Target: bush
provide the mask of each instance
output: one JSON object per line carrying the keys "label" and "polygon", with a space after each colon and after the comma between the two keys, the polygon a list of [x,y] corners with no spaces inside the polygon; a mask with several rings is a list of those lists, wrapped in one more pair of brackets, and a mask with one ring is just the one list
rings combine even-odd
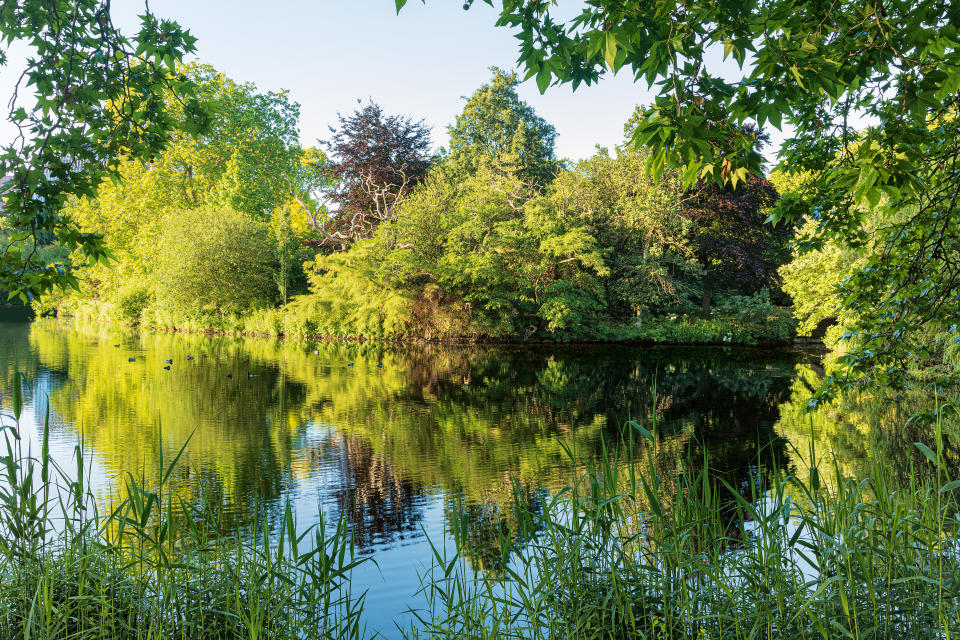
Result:
{"label": "bush", "polygon": [[156,267],[156,291],[158,303],[167,309],[179,312],[204,312],[226,315],[247,311],[258,306],[273,304],[277,295],[275,274],[276,267],[269,227],[229,208],[204,207],[170,216],[163,227]]}
{"label": "bush", "polygon": [[152,301],[152,293],[145,287],[134,287],[120,292],[117,302],[117,312],[120,322],[126,324],[135,326],[140,324],[145,310]]}
{"label": "bush", "polygon": [[731,344],[754,345],[765,342],[782,342],[790,339],[794,334],[796,322],[789,310],[772,307],[769,312],[762,314],[755,308],[734,314],[724,315],[717,313],[708,318],[693,316],[670,316],[653,318],[638,324],[634,338],[641,340],[662,343],[685,344]]}
{"label": "bush", "polygon": [[751,295],[728,295],[721,298],[714,307],[714,311],[717,315],[734,317],[741,321],[758,322],[776,313],[776,308],[771,301],[768,289],[762,289]]}

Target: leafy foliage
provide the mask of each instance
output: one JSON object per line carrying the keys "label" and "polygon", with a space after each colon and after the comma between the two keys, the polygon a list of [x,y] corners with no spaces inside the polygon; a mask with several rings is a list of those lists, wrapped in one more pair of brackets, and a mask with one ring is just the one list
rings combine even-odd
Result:
{"label": "leafy foliage", "polygon": [[[98,233],[82,231],[61,209],[70,197],[93,195],[103,179],[117,176],[124,158],[149,159],[164,150],[175,127],[197,132],[210,122],[194,97],[195,85],[176,70],[183,57],[195,50],[195,38],[173,21],[160,20],[147,9],[141,19],[140,29],[133,38],[124,35],[112,24],[109,1],[85,0],[67,3],[29,0],[4,3],[0,16],[0,40],[6,46],[25,42],[32,51],[15,85],[7,118],[19,132],[15,141],[0,148],[0,193],[3,227],[0,240],[0,287],[26,300],[59,286],[76,286],[77,280],[66,270],[58,252],[44,253],[40,247],[53,243],[77,251],[85,260],[106,261],[109,256]],[[180,118],[171,115],[169,105],[176,103]],[[0,65],[6,65],[6,53],[0,50]]]}
{"label": "leafy foliage", "polygon": [[[831,387],[909,383],[911,366],[939,358],[941,349],[924,338],[931,331],[956,332],[960,279],[955,257],[960,244],[956,236],[960,123],[960,6],[936,0],[871,3],[789,0],[733,5],[722,3],[630,5],[588,1],[577,15],[560,17],[552,0],[501,0],[498,25],[514,30],[520,41],[520,60],[543,91],[553,83],[592,84],[604,74],[626,68],[659,92],[652,105],[644,110],[633,132],[633,142],[651,150],[650,165],[655,174],[670,166],[683,168],[685,186],[705,178],[736,185],[761,171],[763,161],[756,148],[766,126],[791,125],[795,132],[780,153],[785,171],[810,176],[806,188],[777,208],[772,220],[810,215],[818,224],[808,246],[816,250],[834,238],[846,246],[864,243],[869,218],[880,209],[886,222],[878,231],[873,255],[845,282],[840,297],[844,308],[855,318],[841,372],[829,381]],[[714,53],[722,48],[724,58],[734,58],[741,71],[720,70]]]}
{"label": "leafy foliage", "polygon": [[[318,187],[322,207],[312,207],[314,223],[324,236],[327,247],[342,248],[355,241],[370,237],[379,223],[393,219],[398,206],[414,187],[425,178],[432,160],[430,131],[423,121],[416,122],[400,116],[386,116],[379,105],[371,102],[347,117],[338,114],[339,128],[331,128],[332,138],[325,143],[327,153],[324,165],[317,174],[317,182],[309,186]],[[332,206],[333,212],[327,212],[327,205]]]}
{"label": "leafy foliage", "polygon": [[[254,86],[236,83],[206,66],[187,68],[205,102],[219,113],[218,123],[203,137],[179,136],[149,166],[130,161],[121,166],[122,182],[103,186],[97,198],[72,201],[69,213],[85,228],[103,234],[117,256],[114,265],[77,268],[75,273],[86,286],[84,293],[43,302],[84,315],[168,328],[308,337],[447,340],[630,340],[724,342],[738,320],[732,313],[691,323],[692,301],[701,296],[711,264],[697,254],[694,230],[710,229],[712,242],[766,247],[764,233],[749,226],[762,220],[763,197],[775,197],[764,181],[730,193],[709,191],[697,196],[682,193],[679,173],[671,171],[654,180],[646,173],[647,154],[626,148],[603,152],[568,169],[553,159],[553,129],[516,97],[516,78],[499,72],[466,103],[453,150],[426,172],[426,130],[418,123],[384,115],[374,104],[343,120],[330,163],[322,150],[300,148],[295,139],[297,107],[282,93],[259,93]],[[425,176],[395,192],[379,191],[383,208],[368,199],[361,178],[387,180],[413,166]],[[720,277],[710,285],[717,295],[754,292],[767,281]],[[787,336],[774,322],[768,330],[750,328],[730,334],[740,343]],[[320,203],[324,190],[342,200],[332,213]],[[349,248],[331,253],[329,240],[340,238]]]}
{"label": "leafy foliage", "polygon": [[[190,65],[182,71],[195,83],[204,108],[217,114],[216,122],[202,137],[177,132],[166,149],[148,164],[130,159],[119,166],[120,181],[104,183],[95,197],[73,199],[65,209],[83,232],[100,234],[115,257],[111,264],[86,266],[77,258],[73,273],[85,290],[59,301],[56,296],[45,296],[44,304],[70,306],[91,297],[102,307],[127,308],[124,299],[130,291],[151,291],[150,301],[170,297],[158,290],[158,251],[164,246],[177,245],[212,274],[214,267],[207,262],[215,255],[228,266],[233,260],[263,266],[263,273],[252,274],[259,292],[266,278],[282,297],[307,287],[299,265],[307,258],[302,245],[312,235],[304,214],[289,201],[290,186],[302,178],[301,150],[296,138],[299,107],[284,92],[259,92],[253,84],[240,84],[204,65]],[[227,211],[236,234],[236,213],[250,221],[270,225],[271,234],[253,234],[264,245],[255,247],[258,258],[252,262],[248,252],[254,249],[247,240],[232,248],[224,238],[211,231],[212,219],[217,211]],[[199,311],[207,299],[200,290],[191,308],[185,297],[166,311]],[[223,307],[218,301],[210,304],[219,313],[248,307],[232,302]],[[118,313],[122,321],[136,323],[137,319],[125,312]],[[260,301],[273,301],[272,293],[254,296]],[[199,221],[206,226],[196,231],[190,226]],[[170,113],[176,113],[176,102],[171,99]],[[205,215],[192,215],[195,210],[205,210]],[[195,243],[212,241],[210,248]]]}
{"label": "leafy foliage", "polygon": [[483,85],[468,98],[463,111],[450,128],[450,149],[444,163],[455,173],[471,175],[483,169],[502,166],[515,172],[522,181],[537,185],[543,185],[551,180],[559,167],[554,152],[556,133],[554,127],[537,115],[531,106],[521,100],[515,91],[520,79],[514,74],[493,67],[493,76],[489,83]]}
{"label": "leafy foliage", "polygon": [[[310,294],[294,300],[289,309],[321,334],[383,338],[567,340],[626,339],[672,342],[755,342],[787,339],[793,330],[789,315],[775,311],[767,297],[758,302],[740,300],[741,307],[759,310],[748,318],[731,310],[699,324],[677,316],[689,310],[690,298],[700,296],[704,271],[690,243],[691,222],[682,212],[683,200],[677,175],[655,181],[645,173],[645,154],[622,149],[613,157],[605,151],[561,174],[541,193],[505,167],[480,169],[472,176],[454,180],[443,164],[401,205],[397,219],[380,225],[373,237],[344,252],[316,260]],[[735,282],[718,288],[727,293],[738,291]]]}
{"label": "leafy foliage", "polygon": [[701,184],[683,204],[683,216],[690,221],[689,233],[696,257],[705,270],[703,281],[703,313],[709,313],[712,292],[724,288],[743,288],[752,290],[779,285],[776,268],[786,260],[788,243],[792,237],[791,229],[785,222],[775,226],[766,224],[769,207],[776,201],[777,192],[769,181],[757,176],[751,176],[736,187],[711,183]]}
{"label": "leafy foliage", "polygon": [[[272,303],[277,286],[272,276],[275,266],[271,247],[269,226],[230,209],[203,207],[171,216],[163,227],[157,252],[156,269],[156,295],[160,303],[177,311],[213,311],[217,313],[242,311],[257,305]],[[184,225],[191,230],[189,235],[183,233]]]}

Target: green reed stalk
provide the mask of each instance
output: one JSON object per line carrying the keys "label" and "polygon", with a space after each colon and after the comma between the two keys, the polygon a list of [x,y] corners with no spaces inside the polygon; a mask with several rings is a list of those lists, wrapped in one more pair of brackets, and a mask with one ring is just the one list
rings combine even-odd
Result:
{"label": "green reed stalk", "polygon": [[[709,469],[709,460],[683,460],[679,468],[664,467],[655,425],[631,424],[618,449],[602,446],[596,461],[581,456],[574,445],[565,446],[572,467],[580,470],[569,487],[551,498],[539,513],[516,501],[526,531],[500,543],[502,565],[477,571],[459,560],[480,550],[460,547],[454,555],[436,555],[433,569],[424,576],[424,592],[442,595],[442,603],[433,598],[418,618],[424,624],[406,631],[408,637],[456,638],[477,637],[548,639],[636,638],[679,639],[936,639],[957,637],[960,626],[960,552],[957,492],[960,480],[952,480],[943,453],[942,423],[939,411],[934,435],[936,450],[917,443],[930,468],[917,470],[907,487],[894,486],[883,464],[876,460],[869,478],[845,478],[835,460],[820,460],[811,446],[806,458],[807,478],[772,468],[765,479],[758,476],[746,487],[734,487]],[[470,540],[458,515],[454,538],[462,545]]]}
{"label": "green reed stalk", "polygon": [[24,448],[19,423],[23,408],[22,377],[16,376],[10,415],[4,414],[0,427],[7,450],[0,460],[5,472],[0,485],[0,638],[125,640],[352,639],[367,635],[360,621],[364,597],[351,592],[349,581],[351,570],[360,564],[347,523],[341,519],[332,530],[322,516],[318,524],[300,533],[292,509],[288,503],[276,531],[265,528],[227,535],[220,527],[221,504],[205,495],[191,505],[178,498],[170,480],[187,444],[171,460],[159,455],[160,485],[149,489],[142,477],[126,476],[122,495],[108,513],[100,513],[91,490],[82,445],[75,449],[76,468],[70,475],[58,467],[49,454],[49,419],[45,420],[39,457]]}

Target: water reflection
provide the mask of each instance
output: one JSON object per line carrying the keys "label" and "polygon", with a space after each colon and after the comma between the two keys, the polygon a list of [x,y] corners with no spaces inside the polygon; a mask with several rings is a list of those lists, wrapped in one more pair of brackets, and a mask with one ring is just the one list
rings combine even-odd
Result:
{"label": "water reflection", "polygon": [[[666,470],[685,462],[708,465],[746,493],[759,474],[797,465],[789,442],[804,435],[797,409],[803,402],[803,376],[814,375],[818,358],[801,352],[710,348],[672,349],[596,346],[525,349],[498,347],[392,349],[373,344],[298,345],[194,335],[140,334],[66,326],[48,320],[0,324],[0,387],[6,395],[15,370],[33,380],[32,401],[39,405],[49,395],[55,434],[62,442],[82,440],[93,454],[103,496],[128,472],[155,483],[161,449],[168,457],[190,439],[172,483],[186,500],[198,500],[201,492],[225,502],[223,526],[234,528],[276,517],[288,499],[304,524],[314,521],[318,512],[349,519],[362,549],[377,555],[380,570],[367,576],[371,608],[387,619],[404,608],[403,599],[416,591],[417,568],[431,557],[424,533],[440,537],[456,500],[462,500],[472,536],[491,541],[511,526],[515,485],[535,510],[548,493],[569,484],[574,474],[561,442],[573,443],[588,456],[617,449],[625,420],[633,419],[657,431],[661,441],[656,462]],[[861,438],[852,438],[849,455],[861,456]],[[471,558],[479,566],[494,566],[486,557]]]}
{"label": "water reflection", "polygon": [[926,414],[931,417],[940,409],[940,426],[944,439],[944,459],[948,465],[960,470],[960,417],[951,405],[957,406],[958,390],[939,390],[938,394],[924,386],[904,391],[876,391],[851,393],[813,411],[807,410],[824,371],[816,365],[797,366],[797,372],[780,406],[775,432],[792,445],[789,449],[790,471],[805,479],[809,476],[809,462],[812,458],[828,469],[835,469],[835,473],[824,477],[829,482],[835,482],[836,473],[845,478],[873,477],[876,466],[883,466],[883,475],[895,486],[907,487],[922,474],[935,472],[914,444],[921,441],[935,449],[935,420],[917,419],[918,415]]}

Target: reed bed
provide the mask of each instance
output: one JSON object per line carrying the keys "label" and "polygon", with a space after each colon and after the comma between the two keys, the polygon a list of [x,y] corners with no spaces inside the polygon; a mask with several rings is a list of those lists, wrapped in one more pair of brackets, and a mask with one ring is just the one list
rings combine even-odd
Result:
{"label": "reed bed", "polygon": [[227,535],[220,529],[220,504],[202,495],[193,505],[178,499],[168,482],[184,449],[170,460],[160,459],[160,485],[149,489],[129,475],[114,507],[102,514],[91,491],[82,447],[75,448],[75,469],[58,468],[49,454],[49,420],[45,420],[40,453],[29,451],[18,427],[22,409],[21,380],[15,380],[11,413],[3,414],[0,426],[6,453],[0,459],[0,639],[163,640],[356,639],[366,635],[360,619],[364,595],[350,592],[350,571],[359,564],[348,527],[342,520],[329,528],[321,515],[317,524],[300,533],[289,504],[276,527],[263,526]]}
{"label": "reed bed", "polygon": [[[631,422],[625,456],[609,453],[593,464],[568,448],[572,468],[587,469],[573,478],[570,487],[533,508],[517,494],[518,531],[489,544],[485,557],[501,558],[497,567],[480,571],[464,559],[482,552],[461,544],[455,551],[435,544],[433,564],[422,578],[427,605],[403,631],[408,638],[480,638],[573,639],[627,638],[720,640],[853,638],[858,639],[949,639],[960,637],[960,565],[957,541],[958,524],[957,480],[948,480],[942,446],[917,445],[925,460],[908,486],[889,486],[884,466],[875,463],[870,479],[850,479],[814,451],[805,452],[805,478],[776,471],[736,488],[711,473],[705,460],[666,473],[656,458],[657,438],[650,430]],[[455,520],[449,534],[462,543],[471,539],[468,520]],[[938,421],[935,442],[943,442]]]}
{"label": "reed bed", "polygon": [[[744,486],[733,486],[710,470],[709,459],[665,465],[655,425],[630,424],[620,445],[593,457],[564,444],[572,470],[570,486],[552,495],[516,490],[511,525],[492,537],[478,534],[466,508],[453,508],[448,543],[435,540],[433,560],[421,578],[425,606],[396,624],[395,634],[412,639],[558,639],[642,638],[663,639],[960,639],[959,480],[951,479],[938,419],[931,446],[916,444],[923,460],[905,486],[895,485],[879,461],[868,478],[848,479],[829,458],[806,451],[803,473],[758,469]],[[301,533],[289,505],[275,528],[261,525],[227,535],[220,526],[220,503],[203,495],[188,505],[168,485],[181,453],[159,462],[160,486],[149,488],[131,475],[109,511],[101,512],[92,494],[82,448],[75,449],[75,469],[60,469],[49,456],[49,426],[45,422],[39,454],[29,450],[18,429],[22,403],[17,379],[11,409],[0,425],[6,452],[0,460],[0,639],[267,639],[362,638],[370,635],[362,624],[364,596],[351,591],[350,573],[360,562],[344,519],[328,526],[324,519]]]}

